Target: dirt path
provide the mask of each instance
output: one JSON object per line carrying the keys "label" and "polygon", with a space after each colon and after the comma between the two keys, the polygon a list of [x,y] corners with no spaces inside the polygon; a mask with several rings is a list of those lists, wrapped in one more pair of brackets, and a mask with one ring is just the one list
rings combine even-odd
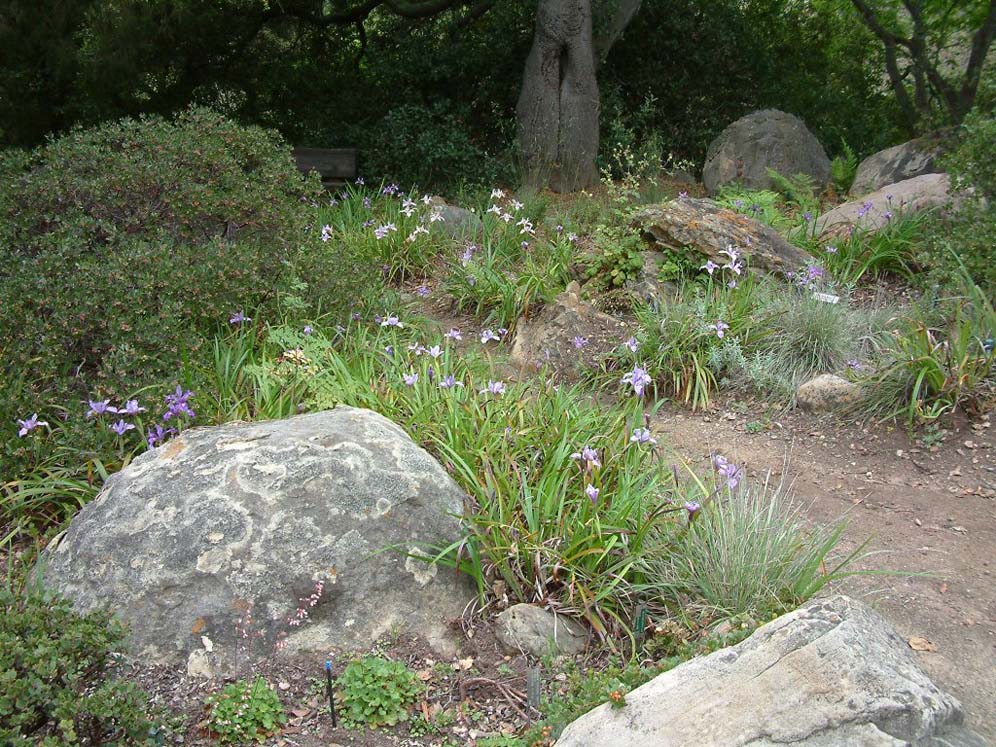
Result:
{"label": "dirt path", "polygon": [[843,580],[834,589],[866,600],[892,622],[904,638],[923,637],[934,650],[916,653],[922,666],[938,685],[961,699],[970,726],[996,743],[996,436],[991,417],[972,424],[953,426],[939,445],[909,439],[903,430],[881,426],[843,426],[834,420],[795,413],[767,421],[737,402],[728,402],[703,415],[675,409],[659,411],[654,428],[679,455],[687,459],[706,459],[713,451],[747,464],[751,476],[763,476],[768,469],[793,481],[793,490],[814,520],[829,521],[845,516],[849,524],[843,548],[848,551],[870,537],[869,549],[880,553],[861,562],[860,567],[933,574],[929,576],[866,576]]}

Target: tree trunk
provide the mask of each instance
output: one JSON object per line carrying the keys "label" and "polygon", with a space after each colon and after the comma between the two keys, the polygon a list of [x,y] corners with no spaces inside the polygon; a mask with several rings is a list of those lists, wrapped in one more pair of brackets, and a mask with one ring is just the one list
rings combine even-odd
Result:
{"label": "tree trunk", "polygon": [[539,187],[548,186],[555,191],[564,192],[580,190],[595,183],[598,175],[595,163],[599,140],[599,95],[592,32],[591,0],[539,0],[533,45],[526,61],[523,84],[517,107],[518,143],[524,160],[526,183]]}

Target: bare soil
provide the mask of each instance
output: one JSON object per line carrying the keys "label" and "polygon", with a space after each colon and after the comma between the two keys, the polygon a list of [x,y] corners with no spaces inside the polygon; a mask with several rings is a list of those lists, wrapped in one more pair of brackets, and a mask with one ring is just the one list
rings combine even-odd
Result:
{"label": "bare soil", "polygon": [[864,599],[894,625],[902,637],[911,643],[921,665],[936,684],[961,700],[969,725],[982,735],[996,742],[996,453],[996,435],[991,416],[948,423],[946,430],[910,435],[904,429],[880,424],[850,425],[828,416],[817,418],[804,413],[766,414],[763,404],[725,400],[708,412],[694,414],[674,408],[660,411],[653,428],[679,456],[696,462],[716,452],[746,464],[751,477],[770,475],[790,481],[794,492],[813,521],[829,522],[842,518],[849,522],[842,547],[845,553],[868,541],[867,550],[875,552],[856,565],[861,569],[897,571],[902,575],[855,576],[836,583],[831,590]]}

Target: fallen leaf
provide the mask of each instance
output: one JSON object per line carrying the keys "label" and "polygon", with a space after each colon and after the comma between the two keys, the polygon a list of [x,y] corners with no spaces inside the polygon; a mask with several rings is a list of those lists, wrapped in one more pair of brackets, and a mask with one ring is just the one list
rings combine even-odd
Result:
{"label": "fallen leaf", "polygon": [[458,668],[464,670],[469,670],[474,664],[474,657],[468,657],[466,658],[458,660]]}
{"label": "fallen leaf", "polygon": [[424,682],[429,681],[433,676],[433,669],[424,669],[416,672],[417,678]]}
{"label": "fallen leaf", "polygon": [[196,635],[200,633],[204,630],[206,626],[206,620],[202,617],[198,617],[191,629],[191,633]]}
{"label": "fallen leaf", "polygon": [[925,652],[936,652],[937,648],[932,642],[925,638],[920,636],[914,636],[907,640],[910,648],[916,651]]}
{"label": "fallen leaf", "polygon": [[946,593],[948,589],[948,586],[946,582],[942,582],[939,589],[942,594]]}
{"label": "fallen leaf", "polygon": [[292,709],[291,713],[295,716],[302,719],[306,717],[311,714],[311,710],[302,708],[303,709]]}

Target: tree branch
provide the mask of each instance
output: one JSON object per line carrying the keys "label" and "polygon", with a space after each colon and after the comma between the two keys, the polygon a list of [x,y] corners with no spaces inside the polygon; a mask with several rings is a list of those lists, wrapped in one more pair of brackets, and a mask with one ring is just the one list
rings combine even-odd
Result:
{"label": "tree branch", "polygon": [[464,0],[418,0],[411,2],[404,0],[384,0],[387,6],[398,15],[407,18],[422,18],[438,14],[464,2]]}
{"label": "tree branch", "polygon": [[596,65],[605,59],[612,47],[622,35],[625,29],[639,10],[642,0],[615,0],[613,13],[608,23],[608,27],[605,32],[595,37],[593,43]]}

